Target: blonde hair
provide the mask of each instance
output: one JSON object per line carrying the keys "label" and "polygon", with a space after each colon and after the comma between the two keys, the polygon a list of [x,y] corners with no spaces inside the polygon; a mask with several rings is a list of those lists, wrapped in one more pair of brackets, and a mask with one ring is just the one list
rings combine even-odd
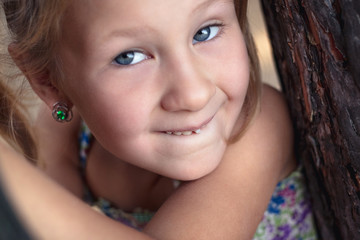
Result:
{"label": "blonde hair", "polygon": [[[25,75],[35,75],[47,72],[48,77],[53,85],[58,86],[59,80],[63,78],[62,74],[60,61],[56,56],[56,47],[61,37],[61,24],[64,13],[70,1],[62,0],[2,0],[3,7],[13,43],[16,50],[17,55],[12,57],[21,59],[20,67],[24,71]],[[247,0],[234,0],[235,7],[239,23],[244,35],[245,41],[247,46],[250,63],[250,82],[244,105],[246,118],[242,128],[238,136],[244,131],[251,121],[257,110],[259,103],[261,84],[259,73],[259,66],[255,46],[249,28],[247,20]]]}
{"label": "blonde hair", "polygon": [[12,44],[14,49],[12,57],[22,61],[17,63],[26,76],[32,76],[47,73],[49,78],[52,82],[52,84],[56,84],[56,82],[62,74],[59,60],[56,54],[56,47],[60,39],[61,31],[61,21],[68,1],[62,0],[2,0],[2,6],[4,10]]}
{"label": "blonde hair", "polygon": [[28,123],[25,119],[24,114],[23,114],[25,110],[22,104],[18,102],[16,96],[9,87],[5,86],[0,80],[0,136],[4,138],[11,146],[19,152],[23,154],[27,159],[34,163],[36,163],[37,154],[36,147],[32,133],[29,129]]}
{"label": "blonde hair", "polygon": [[261,92],[262,86],[260,74],[260,67],[255,44],[251,33],[249,27],[247,16],[247,10],[248,0],[234,0],[234,3],[236,12],[240,27],[241,27],[245,42],[247,47],[249,59],[250,69],[250,79],[244,105],[244,112],[246,117],[240,130],[231,140],[230,138],[230,143],[238,140],[243,134],[250,124],[258,110],[260,105]]}
{"label": "blonde hair", "polygon": [[[65,1],[61,0],[1,0],[0,10],[3,10],[5,14],[12,51],[12,57],[17,60],[18,65],[26,76],[32,76],[46,72],[54,84],[60,75],[61,77],[58,60],[55,53],[56,49],[56,39],[59,39],[61,17],[65,8]],[[37,157],[36,145],[27,120],[25,116],[28,116],[26,109],[19,99],[20,98],[10,87],[6,86],[5,79],[10,80],[15,80],[20,74],[15,74],[5,77],[5,74],[0,74],[0,135],[6,139],[11,145],[35,164]],[[1,54],[2,63],[8,63],[8,58]]]}

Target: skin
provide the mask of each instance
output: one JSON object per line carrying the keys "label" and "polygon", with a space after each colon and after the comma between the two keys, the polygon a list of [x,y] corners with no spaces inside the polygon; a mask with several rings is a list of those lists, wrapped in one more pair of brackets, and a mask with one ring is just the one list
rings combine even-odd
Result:
{"label": "skin", "polygon": [[[268,200],[277,181],[285,177],[293,169],[291,124],[285,103],[281,95],[269,87],[265,87],[264,92],[261,111],[241,140],[229,148],[223,160],[214,172],[199,180],[188,183],[182,187],[169,199],[164,204],[143,232],[159,239],[251,239],[266,207]],[[21,218],[30,232],[38,239],[150,239],[144,235],[93,211],[82,202],[43,174],[12,149],[0,137],[0,172],[8,194]],[[238,167],[243,170],[239,171],[233,167]],[[237,154],[241,154],[241,161]],[[255,160],[259,164],[252,164]]]}
{"label": "skin", "polygon": [[[262,110],[242,139],[232,147],[237,149],[229,149],[228,154],[242,154],[241,162],[237,156],[226,156],[217,169],[211,174],[199,180],[188,183],[179,189],[164,205],[146,228],[144,232],[158,239],[195,239],[228,239],[251,239],[254,230],[262,214],[275,183],[287,175],[291,169],[292,161],[290,161],[292,153],[291,145],[288,145],[292,138],[291,131],[279,131],[282,129],[291,130],[287,110],[282,97],[273,89],[266,87],[264,91]],[[97,213],[30,164],[0,138],[0,170],[2,178],[2,185],[6,187],[7,193],[28,230],[38,239],[149,239],[148,237],[109,219]],[[239,167],[242,171],[234,170],[234,162],[238,162]],[[259,164],[248,167],[254,160]],[[284,148],[280,148],[278,144],[283,144]],[[256,176],[258,181],[251,181]],[[248,171],[255,175],[249,176]],[[218,216],[210,219],[209,216]]]}
{"label": "skin", "polygon": [[[226,142],[233,133],[234,127],[240,124],[238,120],[246,93],[249,79],[249,66],[247,60],[247,50],[237,20],[232,1],[217,0],[208,2],[203,0],[197,2],[189,1],[134,1],[99,0],[95,1],[78,1],[72,5],[64,24],[64,39],[59,51],[66,79],[61,83],[64,93],[86,122],[99,143],[119,159],[158,174],[180,180],[192,180],[205,176],[217,167],[226,148]],[[131,51],[137,55],[133,65],[119,65],[115,60],[122,59],[119,55]],[[194,43],[194,37],[198,31],[210,25],[212,33],[206,41]],[[189,136],[168,135],[167,132],[192,132]],[[201,134],[193,134],[200,128]],[[158,13],[156,18],[152,17],[154,13]],[[183,14],[178,17],[179,9]],[[119,22],[130,23],[118,25]],[[225,26],[215,26],[221,23]]]}
{"label": "skin", "polygon": [[5,191],[13,206],[27,231],[34,239],[43,240],[49,239],[60,240],[66,239],[70,240],[95,239],[137,239],[141,240],[152,239],[146,235],[118,223],[94,211],[88,207],[82,202],[37,169],[26,160],[23,156],[16,152],[0,137],[0,162],[1,184]]}
{"label": "skin", "polygon": [[296,163],[293,155],[292,142],[293,137],[291,129],[291,124],[284,99],[278,92],[265,85],[261,107],[261,111],[243,137],[237,142],[228,147],[221,163],[214,172],[203,178],[188,184],[181,188],[166,201],[146,228],[144,232],[157,237],[159,236],[164,239],[252,239],[258,225],[261,220],[266,209],[276,184],[294,170]]}
{"label": "skin", "polygon": [[[213,0],[192,13],[198,5],[191,1],[155,1],[125,0],[120,2],[115,0],[95,1],[76,1],[68,14],[60,55],[65,60],[63,68],[66,78],[58,87],[45,84],[43,80],[28,76],[33,88],[49,107],[59,100],[66,101],[70,106],[75,105],[80,115],[88,123],[96,138],[91,150],[87,170],[88,182],[95,194],[106,198],[122,209],[129,210],[139,206],[152,209],[160,209],[144,231],[160,239],[219,239],[250,239],[254,233],[277,182],[293,170],[295,162],[292,153],[292,131],[286,106],[281,96],[271,88],[264,87],[260,110],[249,129],[239,141],[227,147],[226,142],[242,125],[242,107],[247,88],[249,71],[246,49],[231,1]],[[46,164],[48,173],[78,196],[82,196],[82,185],[77,170],[76,138],[75,133],[79,125],[75,118],[70,125],[60,127],[48,118],[43,117],[39,119],[40,157]],[[219,22],[224,25],[221,34],[205,42],[194,43],[193,38],[200,29]],[[129,67],[118,66],[113,62],[117,55],[128,50],[141,50],[141,61]],[[118,22],[131,22],[135,28],[146,26],[151,29],[137,34],[126,32]],[[199,179],[187,183],[174,193],[168,177],[185,180]],[[195,130],[201,127],[201,133],[188,136],[167,135],[167,131]],[[121,31],[111,37],[103,37],[114,31]],[[180,10],[181,16],[171,19],[167,16],[177,16]],[[59,146],[68,146],[66,153]]]}
{"label": "skin", "polygon": [[[44,89],[43,85],[38,92],[41,97],[43,92],[50,93],[42,98],[51,106],[59,99],[66,99],[69,105],[74,105],[81,116],[86,122],[96,138],[89,160],[87,171],[88,181],[95,194],[109,199],[124,210],[131,210],[138,205],[155,210],[173,192],[172,181],[163,177],[181,180],[191,180],[198,179],[212,172],[218,165],[224,153],[228,140],[241,125],[240,114],[246,93],[249,80],[249,68],[247,52],[242,33],[239,26],[232,1],[224,0],[208,1],[200,0],[195,5],[193,1],[134,1],[98,0],[96,1],[76,1],[71,5],[64,22],[64,32],[59,52],[65,77],[58,92],[51,94],[52,89]],[[136,56],[132,65],[120,65],[117,61],[126,52],[133,52]],[[120,179],[112,177],[120,174],[125,177],[119,182],[125,185],[104,187],[104,182],[113,182]],[[208,26],[211,32],[203,41],[197,41],[198,31],[205,30]],[[176,132],[187,132],[192,134],[178,136]],[[180,9],[181,16],[168,19],[168,16],[177,16]],[[156,18],[151,17],[154,12],[159,13]],[[118,25],[118,22],[131,23]]]}

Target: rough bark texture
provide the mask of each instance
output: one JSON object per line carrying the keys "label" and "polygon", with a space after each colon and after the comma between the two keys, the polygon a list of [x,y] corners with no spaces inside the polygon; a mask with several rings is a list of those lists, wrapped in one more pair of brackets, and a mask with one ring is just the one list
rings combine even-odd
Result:
{"label": "rough bark texture", "polygon": [[304,164],[313,200],[313,205],[320,234],[322,239],[360,239],[360,0],[262,0],[263,7],[274,52],[275,59],[284,91],[288,100],[297,133],[298,153]]}

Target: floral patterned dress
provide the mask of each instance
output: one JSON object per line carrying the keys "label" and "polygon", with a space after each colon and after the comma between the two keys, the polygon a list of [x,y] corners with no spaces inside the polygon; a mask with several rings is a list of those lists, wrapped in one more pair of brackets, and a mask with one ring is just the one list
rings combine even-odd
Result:
{"label": "floral patterned dress", "polygon": [[[316,229],[312,215],[310,199],[307,192],[304,177],[302,173],[302,168],[299,167],[287,177],[278,183],[272,196],[267,209],[264,214],[263,218],[259,225],[252,240],[313,240],[317,239]],[[154,213],[139,208],[130,213],[126,212],[111,205],[110,202],[104,199],[94,199],[89,190],[86,190],[85,199],[94,209],[126,225],[134,228],[140,231],[145,227],[146,223],[150,221]],[[86,166],[86,161],[87,151],[90,145],[91,137],[91,133],[85,124],[83,124],[80,136],[80,160],[83,171]]]}
{"label": "floral patterned dress", "polygon": [[269,239],[276,240],[308,240],[317,239],[316,230],[311,209],[311,205],[309,197],[307,193],[303,175],[300,167],[286,178],[278,183],[272,196],[267,209],[264,214],[263,218],[258,227],[253,239],[265,240]]}

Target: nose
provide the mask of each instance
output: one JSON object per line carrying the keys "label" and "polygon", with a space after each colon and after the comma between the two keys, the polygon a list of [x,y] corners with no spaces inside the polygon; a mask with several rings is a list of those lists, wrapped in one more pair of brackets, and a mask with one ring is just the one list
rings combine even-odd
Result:
{"label": "nose", "polygon": [[180,61],[175,61],[171,64],[167,64],[165,77],[164,81],[166,82],[166,90],[161,100],[161,105],[164,110],[172,112],[181,111],[198,111],[206,106],[215,94],[216,90],[216,86],[209,72],[200,64],[194,61],[184,60],[184,58]]}

